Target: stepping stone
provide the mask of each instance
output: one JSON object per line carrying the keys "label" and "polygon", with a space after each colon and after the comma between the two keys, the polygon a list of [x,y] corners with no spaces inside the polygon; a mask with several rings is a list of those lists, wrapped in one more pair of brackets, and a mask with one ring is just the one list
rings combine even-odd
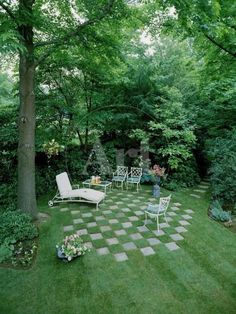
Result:
{"label": "stepping stone", "polygon": [[146,232],[150,230],[145,226],[140,226],[136,228],[139,230],[137,231],[142,232]]}
{"label": "stepping stone", "polygon": [[83,212],[82,217],[86,218],[84,217],[88,218],[86,217],[92,217],[92,214],[90,213],[84,213]]}
{"label": "stepping stone", "polygon": [[102,232],[109,231],[111,230],[111,227],[109,226],[101,226],[100,229]]}
{"label": "stepping stone", "polygon": [[93,246],[91,242],[86,242],[84,243],[86,247],[87,246],[88,249],[91,249]]}
{"label": "stepping stone", "polygon": [[123,228],[128,228],[133,226],[131,222],[126,222],[122,223]]}
{"label": "stepping stone", "polygon": [[110,209],[115,210],[113,209],[118,209],[118,206],[116,205],[112,205],[114,206],[110,206]]}
{"label": "stepping stone", "polygon": [[136,199],[132,201],[135,203],[139,203],[141,201],[137,199]]}
{"label": "stepping stone", "polygon": [[108,244],[109,245],[114,245],[119,243],[118,239],[116,238],[109,238],[111,239],[106,239],[106,241]]}
{"label": "stepping stone", "polygon": [[122,208],[121,211],[125,212],[129,212],[132,211],[128,208]]}
{"label": "stepping stone", "polygon": [[176,211],[180,210],[180,208],[175,206],[174,206],[170,208],[172,209],[170,210]]}
{"label": "stepping stone", "polygon": [[147,219],[146,224],[147,225],[148,224],[152,224],[154,222],[150,219]]}
{"label": "stepping stone", "polygon": [[180,248],[175,242],[169,242],[171,243],[166,243],[165,246],[171,251],[176,250]]}
{"label": "stepping stone", "polygon": [[136,216],[131,216],[127,218],[131,221],[137,221],[140,219]]}
{"label": "stepping stone", "polygon": [[144,247],[146,248],[142,248],[140,249],[143,255],[146,256],[152,255],[156,253],[155,252],[151,247]]}
{"label": "stepping stone", "polygon": [[77,231],[77,234],[80,235],[87,235],[88,233],[87,229],[81,229]]}
{"label": "stepping stone", "polygon": [[159,225],[161,229],[164,228],[170,227],[170,225],[166,223],[160,223]]}
{"label": "stepping stone", "polygon": [[159,230],[159,232],[156,230],[154,230],[153,233],[157,236],[161,236],[165,234],[166,233],[162,230]]}
{"label": "stepping stone", "polygon": [[182,205],[181,203],[173,203],[173,205],[178,207]]}
{"label": "stepping stone", "polygon": [[60,211],[63,212],[69,211],[69,208],[61,208]]}
{"label": "stepping stone", "polygon": [[176,227],[175,230],[179,233],[183,232],[187,232],[187,231],[184,227],[180,226],[178,227]]}
{"label": "stepping stone", "polygon": [[166,217],[167,222],[170,222],[174,220],[170,217]]}
{"label": "stepping stone", "polygon": [[137,249],[137,246],[132,242],[129,242],[125,243],[122,245],[125,250],[127,251],[128,250],[132,250]]}
{"label": "stepping stone", "polygon": [[168,212],[166,213],[170,216],[175,216],[178,215],[174,212]]}
{"label": "stepping stone", "polygon": [[120,222],[116,219],[111,219],[107,221],[111,224],[115,224]]}
{"label": "stepping stone", "polygon": [[143,215],[145,213],[142,211],[135,211],[134,213],[138,216]]}
{"label": "stepping stone", "polygon": [[207,192],[204,190],[200,190],[196,189],[195,191],[194,189],[194,192],[203,193]]}
{"label": "stepping stone", "polygon": [[103,214],[107,215],[112,213],[112,211],[110,210],[106,210],[102,212],[104,213]]}
{"label": "stepping stone", "polygon": [[150,238],[146,240],[148,241],[150,245],[156,245],[162,242],[156,238]]}
{"label": "stepping stone", "polygon": [[114,256],[117,262],[121,262],[127,260],[128,260],[128,255],[127,257],[126,253],[116,253],[118,254],[114,254]]}
{"label": "stepping stone", "polygon": [[121,229],[122,230],[115,230],[114,233],[118,236],[122,235],[126,235],[127,234],[125,230]]}
{"label": "stepping stone", "polygon": [[72,210],[71,213],[73,215],[80,213],[80,211],[78,210]]}
{"label": "stepping stone", "polygon": [[194,213],[194,211],[190,209],[188,209],[184,211],[189,214]]}
{"label": "stepping stone", "polygon": [[72,225],[68,225],[70,226],[64,226],[63,229],[64,232],[73,231],[74,230],[74,226]]}
{"label": "stepping stone", "polygon": [[96,233],[94,234],[90,234],[91,239],[94,240],[98,240],[103,238],[102,234],[100,233]]}
{"label": "stepping stone", "polygon": [[183,237],[179,234],[178,233],[176,234],[170,234],[170,237],[175,241],[182,240],[185,238]]}
{"label": "stepping stone", "polygon": [[147,204],[146,206],[141,206],[140,209],[145,210],[147,208]]}
{"label": "stepping stone", "polygon": [[78,219],[74,219],[73,222],[75,224],[83,223],[84,222],[83,219],[79,218]]}
{"label": "stepping stone", "polygon": [[120,218],[125,216],[125,214],[123,213],[119,213],[115,215],[117,216],[115,217]]}
{"label": "stepping stone", "polygon": [[89,222],[91,223],[87,223],[87,227],[93,227],[97,226],[97,223],[95,222]]}
{"label": "stepping stone", "polygon": [[187,219],[191,219],[193,218],[189,215],[182,215],[183,218],[189,220]]}
{"label": "stepping stone", "polygon": [[100,255],[106,255],[110,253],[107,247],[102,247],[104,248],[99,248],[96,250],[99,256]]}
{"label": "stepping stone", "polygon": [[179,222],[182,226],[189,225],[191,224],[189,222],[184,220],[180,220]]}
{"label": "stepping stone", "polygon": [[194,194],[190,194],[190,196],[197,198],[201,198],[201,196]]}
{"label": "stepping stone", "polygon": [[130,234],[130,237],[134,240],[138,240],[143,238],[141,234],[140,233],[136,233],[134,234]]}
{"label": "stepping stone", "polygon": [[134,204],[128,204],[129,207],[136,207],[136,205]]}
{"label": "stepping stone", "polygon": [[95,219],[96,221],[100,221],[105,220],[105,217],[103,216],[96,216]]}
{"label": "stepping stone", "polygon": [[125,203],[121,201],[117,201],[116,204],[120,205]]}

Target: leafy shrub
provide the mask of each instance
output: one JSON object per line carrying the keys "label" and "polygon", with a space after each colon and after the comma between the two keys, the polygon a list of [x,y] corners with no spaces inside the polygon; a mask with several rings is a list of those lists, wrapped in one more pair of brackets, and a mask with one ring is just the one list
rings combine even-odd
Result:
{"label": "leafy shrub", "polygon": [[31,218],[29,215],[22,213],[19,211],[6,211],[0,215],[0,245],[4,244],[5,243],[11,243],[11,241],[16,241],[14,242],[20,241],[27,240],[35,238],[38,234],[38,232],[36,226],[32,223]]}
{"label": "leafy shrub", "polygon": [[223,211],[223,210],[218,200],[213,201],[213,202],[211,206],[210,213],[212,218],[218,221],[222,221],[223,222],[227,221],[231,221],[231,213],[229,212]]}
{"label": "leafy shrub", "polygon": [[221,201],[223,205],[227,205],[228,208],[233,208],[236,201],[236,144],[236,131],[228,133],[227,138],[218,138],[215,140],[208,143],[210,149],[208,153],[211,163],[210,170],[209,170],[213,196]]}

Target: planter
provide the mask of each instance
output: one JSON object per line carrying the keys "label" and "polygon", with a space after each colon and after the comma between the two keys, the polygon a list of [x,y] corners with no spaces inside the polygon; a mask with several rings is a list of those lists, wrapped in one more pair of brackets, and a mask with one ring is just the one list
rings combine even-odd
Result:
{"label": "planter", "polygon": [[79,256],[82,256],[80,255],[75,255],[72,257],[70,258],[72,259],[68,259],[68,256],[67,258],[63,252],[62,252],[60,248],[58,248],[57,251],[57,256],[58,258],[63,260],[65,262],[70,261]]}
{"label": "planter", "polygon": [[159,198],[160,196],[160,186],[158,184],[154,184],[156,185],[153,185],[153,190],[152,191],[153,197]]}

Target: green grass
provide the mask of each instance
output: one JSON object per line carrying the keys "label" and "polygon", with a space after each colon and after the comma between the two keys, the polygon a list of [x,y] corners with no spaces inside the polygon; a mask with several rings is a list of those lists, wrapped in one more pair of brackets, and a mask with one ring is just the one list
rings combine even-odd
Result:
{"label": "green grass", "polygon": [[[184,240],[178,242],[180,249],[172,252],[168,251],[164,244],[159,244],[154,247],[156,254],[145,258],[136,250],[127,252],[129,260],[125,262],[117,263],[112,255],[99,256],[93,251],[81,258],[66,264],[57,259],[55,255],[55,245],[63,236],[62,226],[70,223],[76,215],[72,215],[68,212],[60,212],[56,209],[49,209],[46,205],[47,201],[46,197],[40,200],[40,211],[48,212],[52,218],[40,226],[39,250],[35,263],[30,270],[0,269],[0,313],[22,313],[26,314],[43,313],[81,313],[136,313],[165,313],[235,313],[236,305],[236,246],[235,235],[222,226],[208,219],[207,212],[209,201],[209,195],[204,196],[200,199],[195,199],[190,196],[191,191],[183,190],[172,194],[173,201],[182,203],[181,209],[195,209],[190,225],[186,227],[189,232],[183,233]],[[109,248],[114,254],[121,251],[122,247],[120,243]],[[143,239],[135,241],[137,246],[142,247],[146,245],[146,235]],[[148,199],[149,186],[141,192]],[[97,247],[104,246],[104,240],[96,240]],[[106,238],[114,235],[113,231],[108,231]],[[169,235],[163,237],[163,242],[169,241]],[[138,232],[128,227],[127,233]],[[172,232],[171,228],[166,228],[167,233]],[[103,208],[109,207],[113,203],[108,203]],[[126,236],[123,236],[121,243],[125,242]],[[126,207],[123,203],[120,208]],[[118,213],[119,208],[113,212]]]}

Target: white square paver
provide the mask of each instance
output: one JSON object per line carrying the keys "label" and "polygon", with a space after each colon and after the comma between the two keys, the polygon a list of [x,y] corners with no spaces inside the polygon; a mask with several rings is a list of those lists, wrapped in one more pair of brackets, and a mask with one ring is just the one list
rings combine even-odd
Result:
{"label": "white square paver", "polygon": [[134,240],[142,239],[143,238],[141,234],[140,233],[136,233],[134,234],[130,234],[130,237]]}
{"label": "white square paver", "polygon": [[129,212],[132,211],[128,208],[122,208],[121,211],[125,212]]}
{"label": "white square paver", "polygon": [[169,242],[171,243],[166,243],[165,246],[171,251],[176,250],[180,248],[175,242]]}
{"label": "white square paver", "polygon": [[76,215],[77,214],[81,212],[78,210],[72,210],[71,213],[72,215]]}
{"label": "white square paver", "polygon": [[138,216],[143,215],[145,213],[142,211],[135,211],[134,213]]}
{"label": "white square paver", "polygon": [[87,223],[87,227],[93,227],[97,226],[97,223],[95,222],[89,222],[91,223]]}
{"label": "white square paver", "polygon": [[61,208],[60,211],[63,212],[69,211],[69,208],[64,207],[66,208]]}
{"label": "white square paver", "polygon": [[94,240],[102,239],[103,237],[101,233],[96,233],[94,234],[90,234],[91,239]]}
{"label": "white square paver", "polygon": [[178,207],[182,205],[181,203],[173,203],[173,205]]}
{"label": "white square paver", "polygon": [[191,224],[187,221],[185,220],[180,220],[179,222],[182,226],[189,225]]}
{"label": "white square paver", "polygon": [[131,221],[137,221],[140,219],[136,216],[131,216],[127,218]]}
{"label": "white square paver", "polygon": [[78,219],[74,219],[73,222],[75,224],[83,223],[83,219],[79,218]]}
{"label": "white square paver", "polygon": [[100,221],[105,220],[105,217],[103,216],[96,216],[95,219],[96,221]]}
{"label": "white square paver", "polygon": [[118,209],[118,206],[116,205],[112,205],[114,206],[110,206],[110,209],[115,210],[113,209]]}
{"label": "white square paver", "polygon": [[108,248],[106,247],[102,247],[104,248],[99,248],[96,250],[99,256],[100,255],[106,255],[110,253]]}
{"label": "white square paver", "polygon": [[64,226],[63,229],[64,232],[73,231],[74,230],[74,226],[72,225],[68,225],[70,226]]}
{"label": "white square paver", "polygon": [[129,242],[125,243],[122,245],[125,250],[127,251],[128,250],[132,250],[137,249],[137,246],[132,242]]}
{"label": "white square paver", "polygon": [[166,213],[170,216],[175,216],[178,215],[174,212],[168,212]]}
{"label": "white square paver", "polygon": [[158,230],[154,230],[153,233],[157,236],[161,236],[165,234],[166,233],[162,230],[156,231]]}
{"label": "white square paver", "polygon": [[114,245],[119,243],[118,239],[116,238],[109,238],[111,239],[106,239],[106,241],[108,244],[109,245]]}
{"label": "white square paver", "polygon": [[100,226],[100,230],[103,232],[112,230],[111,229],[111,227],[109,226]]}
{"label": "white square paver", "polygon": [[155,254],[155,250],[154,252],[153,248],[149,247],[144,247],[146,248],[142,248],[140,249],[143,255],[146,256],[152,255]]}
{"label": "white square paver", "polygon": [[172,209],[170,210],[176,211],[180,210],[180,208],[176,206],[174,206],[170,208]]}
{"label": "white square paver", "polygon": [[164,228],[170,227],[170,225],[166,223],[160,223],[159,225],[161,229]]}
{"label": "white square paver", "polygon": [[123,213],[119,213],[115,215],[117,216],[115,217],[120,218],[125,217],[125,214]]}
{"label": "white square paver", "polygon": [[87,229],[81,229],[77,231],[77,234],[80,235],[87,235],[88,233]]}
{"label": "white square paver", "polygon": [[85,242],[84,244],[88,249],[92,249],[93,246],[91,242]]}
{"label": "white square paver", "polygon": [[114,232],[117,236],[126,235],[127,234],[125,230],[121,229],[122,230],[115,230]]}
{"label": "white square paver", "polygon": [[174,220],[170,217],[166,217],[167,222],[170,222]]}
{"label": "white square paver", "polygon": [[150,245],[156,245],[162,242],[156,238],[150,238],[146,240],[148,241]]}
{"label": "white square paver", "polygon": [[189,215],[182,215],[183,218],[187,220],[191,219],[193,218]]}
{"label": "white square paver", "polygon": [[110,210],[106,210],[102,212],[104,213],[103,214],[107,215],[112,213],[112,211]]}
{"label": "white square paver", "polygon": [[187,230],[182,226],[178,226],[180,227],[176,227],[175,230],[179,233],[183,232],[187,232]]}
{"label": "white square paver", "polygon": [[178,233],[176,234],[170,234],[170,237],[175,241],[182,240],[185,238],[183,237],[179,234]]}
{"label": "white square paver", "polygon": [[127,260],[128,260],[128,255],[127,257],[126,253],[116,253],[118,254],[114,254],[114,256],[117,262],[121,262]]}
{"label": "white square paver", "polygon": [[92,217],[92,214],[90,213],[82,213],[82,217],[86,218],[91,217]]}
{"label": "white square paver", "polygon": [[111,224],[115,224],[120,222],[116,219],[111,219],[107,221]]}
{"label": "white square paver", "polygon": [[126,222],[122,223],[123,228],[128,228],[133,226],[131,222]]}
{"label": "white square paver", "polygon": [[193,213],[195,212],[191,209],[188,209],[184,211],[189,214]]}
{"label": "white square paver", "polygon": [[195,198],[201,198],[201,196],[196,194],[191,194],[189,195]]}
{"label": "white square paver", "polygon": [[142,232],[146,232],[150,230],[145,226],[140,226],[136,228],[139,230],[137,231]]}

